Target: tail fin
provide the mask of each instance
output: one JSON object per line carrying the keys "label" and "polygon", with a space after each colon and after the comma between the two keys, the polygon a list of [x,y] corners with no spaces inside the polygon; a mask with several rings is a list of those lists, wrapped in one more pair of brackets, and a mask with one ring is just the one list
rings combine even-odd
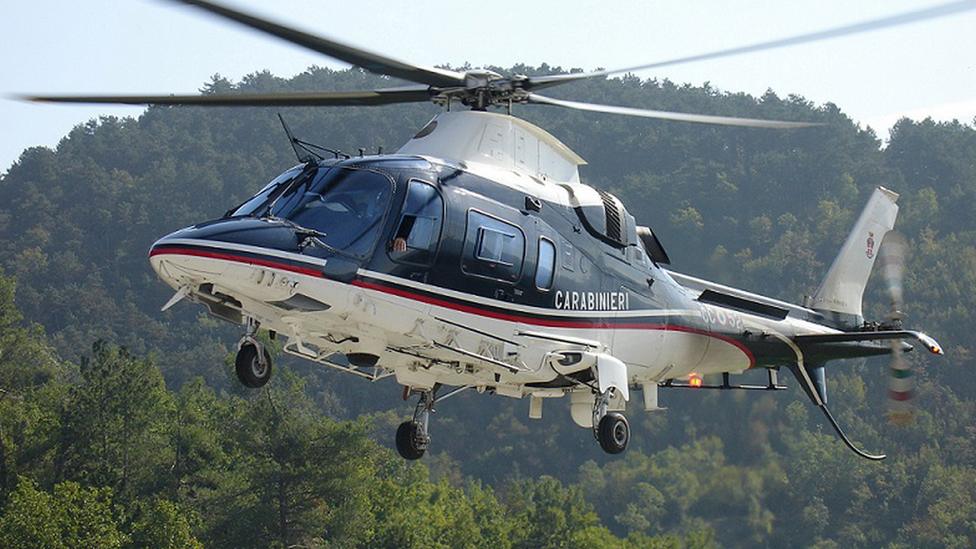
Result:
{"label": "tail fin", "polygon": [[811,299],[810,306],[816,310],[832,313],[846,324],[859,324],[863,321],[862,308],[862,296],[880,246],[885,235],[893,228],[898,211],[897,194],[883,187],[877,187],[873,193],[818,289]]}

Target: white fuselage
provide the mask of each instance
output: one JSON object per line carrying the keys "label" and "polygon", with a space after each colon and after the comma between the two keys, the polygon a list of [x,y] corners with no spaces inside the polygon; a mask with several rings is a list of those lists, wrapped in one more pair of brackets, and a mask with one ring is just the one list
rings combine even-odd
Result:
{"label": "white fuselage", "polygon": [[[683,315],[703,316],[700,308],[648,310],[591,311],[532,307],[471,295],[361,269],[349,284],[325,278],[320,274],[327,260],[239,244],[179,238],[162,240],[169,246],[152,254],[151,264],[161,278],[176,289],[212,284],[214,293],[230,295],[239,301],[242,313],[288,339],[287,347],[319,361],[335,354],[369,353],[379,357],[378,366],[395,374],[399,382],[410,387],[431,387],[436,383],[455,386],[494,387],[500,395],[521,396],[535,392],[530,384],[550,381],[559,375],[549,364],[555,353],[573,350],[605,352],[627,364],[630,383],[642,384],[695,373],[740,372],[754,364],[748,349],[732,340],[668,324],[669,319]],[[322,311],[292,311],[277,305],[300,293],[330,306]],[[712,322],[742,322],[743,314],[712,313]],[[630,326],[625,320],[632,317],[645,320]],[[659,323],[646,323],[648,316],[661,318]],[[464,356],[450,348],[471,352]],[[509,370],[494,361],[511,365]]]}

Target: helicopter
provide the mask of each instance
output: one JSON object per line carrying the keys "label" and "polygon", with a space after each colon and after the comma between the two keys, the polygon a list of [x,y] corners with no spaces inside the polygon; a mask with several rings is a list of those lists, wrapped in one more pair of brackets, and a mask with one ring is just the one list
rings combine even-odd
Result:
{"label": "helicopter", "polygon": [[[431,443],[431,414],[442,401],[469,390],[529,401],[529,418],[540,419],[546,399],[568,398],[572,421],[591,432],[605,453],[618,454],[626,450],[632,434],[625,412],[639,391],[644,411],[659,410],[659,388],[783,391],[777,373],[787,368],[845,445],[867,460],[885,459],[858,448],[840,427],[827,406],[826,363],[839,359],[892,355],[890,395],[902,419],[912,393],[911,372],[902,357],[916,342],[932,354],[943,355],[942,347],[924,332],[904,328],[900,311],[904,242],[894,230],[898,194],[881,186],[874,190],[818,289],[799,305],[679,273],[652,228],[640,225],[617,196],[583,183],[578,168],[587,162],[549,132],[511,114],[513,105],[536,105],[676,121],[796,132],[819,124],[651,110],[555,99],[538,91],[586,79],[789,46],[950,15],[976,7],[969,0],[783,39],[623,69],[534,76],[501,74],[484,68],[463,71],[417,66],[208,1],[181,0],[186,4],[369,71],[415,84],[364,91],[249,94],[74,96],[30,96],[29,100],[45,102],[221,106],[367,106],[429,101],[444,108],[395,153],[352,156],[298,139],[281,120],[299,162],[219,218],[182,228],[155,241],[148,252],[151,267],[175,292],[163,311],[186,299],[204,306],[211,315],[243,327],[235,359],[235,373],[245,387],[260,389],[272,378],[272,356],[258,333],[284,339],[281,351],[373,382],[392,377],[403,389],[403,399],[418,398],[411,418],[399,425],[394,441],[402,458],[421,459]],[[879,256],[892,299],[892,313],[880,321],[865,321],[861,308],[864,288]],[[767,371],[766,384],[734,384],[730,376],[755,369]],[[704,376],[719,376],[722,384],[705,384]]]}

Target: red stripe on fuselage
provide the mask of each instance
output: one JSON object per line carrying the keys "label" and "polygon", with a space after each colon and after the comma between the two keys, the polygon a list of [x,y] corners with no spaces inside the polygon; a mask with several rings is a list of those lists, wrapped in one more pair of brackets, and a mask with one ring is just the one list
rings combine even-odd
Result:
{"label": "red stripe on fuselage", "polygon": [[[546,327],[574,329],[660,330],[688,333],[717,339],[733,345],[748,357],[751,369],[755,364],[755,358],[751,350],[741,342],[726,336],[691,327],[647,322],[610,323],[606,317],[578,320],[549,319],[492,310],[474,305],[458,303],[413,292],[405,289],[367,281],[362,279],[351,281],[351,285],[437,306],[485,317]],[[209,258],[274,268],[320,278],[324,278],[323,273],[317,269],[300,267],[277,261],[244,256],[223,252],[182,247],[166,247],[151,249],[149,256],[170,254]]]}
{"label": "red stripe on fuselage", "polygon": [[164,255],[168,254],[201,257],[269,267],[321,278],[323,276],[321,271],[313,268],[306,268],[272,260],[255,258],[222,252],[181,247],[166,247],[164,248],[155,248],[151,250],[149,256]]}
{"label": "red stripe on fuselage", "polygon": [[463,312],[511,322],[519,322],[539,326],[575,329],[655,330],[689,333],[717,339],[733,345],[745,354],[749,360],[749,369],[755,365],[755,358],[751,350],[741,342],[726,336],[690,327],[646,322],[610,323],[604,318],[595,318],[591,320],[573,320],[545,319],[529,316],[483,309],[475,306],[460,304],[384,285],[356,279],[351,284],[360,287]]}
{"label": "red stripe on fuselage", "polygon": [[472,305],[462,304],[412,292],[407,290],[362,280],[355,280],[351,284],[356,286],[438,306],[491,318],[514,322],[522,322],[535,325],[551,327],[568,328],[610,329],[614,327],[603,318],[595,317],[589,320],[578,321],[574,320],[548,319],[491,310]]}

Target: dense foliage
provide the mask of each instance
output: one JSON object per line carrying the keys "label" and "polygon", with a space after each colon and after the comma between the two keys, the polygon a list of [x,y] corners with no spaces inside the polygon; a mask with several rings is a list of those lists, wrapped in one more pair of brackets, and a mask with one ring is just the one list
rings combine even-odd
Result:
{"label": "dense foliage", "polygon": [[[526,403],[476,395],[457,397],[440,408],[434,426],[434,451],[419,464],[404,464],[386,447],[405,409],[392,382],[369,384],[302,363],[285,362],[267,390],[247,393],[235,384],[227,361],[238,331],[185,304],[160,314],[169,292],[150,270],[144,254],[154,239],[181,226],[218,216],[295,162],[273,112],[261,109],[150,108],[138,119],[107,118],[78,127],[54,149],[29,148],[0,180],[0,266],[0,431],[0,546],[301,546],[702,547],[712,546],[969,547],[976,545],[976,340],[972,334],[976,277],[976,128],[957,123],[899,121],[884,149],[872,131],[853,124],[835,105],[816,106],[798,97],[752,96],[629,77],[576,83],[555,91],[576,99],[642,107],[824,122],[820,128],[782,132],[686,125],[519,106],[515,113],[549,130],[588,160],[583,179],[620,196],[639,220],[656,228],[678,270],[794,301],[814,289],[871,190],[881,184],[902,193],[899,228],[913,244],[906,283],[908,321],[939,337],[949,355],[941,361],[913,355],[919,382],[917,421],[903,429],[884,423],[885,360],[839,363],[829,366],[830,398],[838,416],[862,445],[891,455],[883,464],[860,461],[836,441],[801,394],[661,393],[667,413],[630,412],[635,440],[620,458],[602,455],[589,433],[573,426],[560,402],[550,402],[542,422],[526,419]],[[426,104],[363,109],[291,109],[284,112],[295,132],[306,139],[349,151],[401,144],[436,111]],[[216,76],[203,91],[343,89],[390,85],[391,81],[356,71],[313,69],[288,81],[260,72],[235,85]],[[870,286],[867,316],[879,318],[888,307],[879,286]],[[551,67],[515,67],[515,72],[551,72]]]}

